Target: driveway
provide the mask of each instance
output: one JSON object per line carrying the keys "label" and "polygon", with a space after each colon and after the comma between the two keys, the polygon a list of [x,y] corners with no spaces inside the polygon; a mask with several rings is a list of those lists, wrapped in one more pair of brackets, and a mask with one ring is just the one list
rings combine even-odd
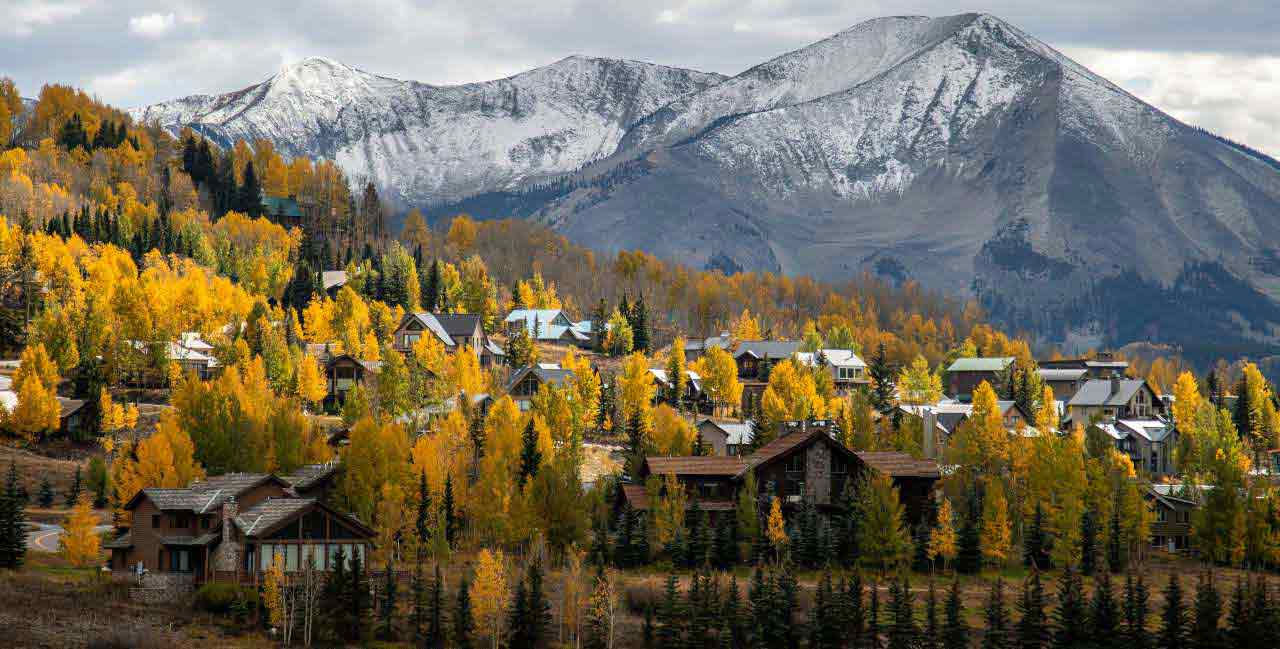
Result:
{"label": "driveway", "polygon": [[[28,549],[37,551],[53,553],[59,551],[59,538],[63,531],[61,526],[50,524],[29,522],[28,526],[29,530],[26,537]],[[111,529],[111,525],[101,525],[94,528],[94,532],[100,534]]]}

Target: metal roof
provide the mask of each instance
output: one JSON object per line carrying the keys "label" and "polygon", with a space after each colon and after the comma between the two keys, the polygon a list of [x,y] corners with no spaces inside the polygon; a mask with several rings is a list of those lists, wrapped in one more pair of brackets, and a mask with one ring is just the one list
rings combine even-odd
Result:
{"label": "metal roof", "polygon": [[1122,406],[1128,403],[1135,393],[1145,385],[1145,379],[1093,379],[1085,382],[1068,402],[1068,406]]}
{"label": "metal roof", "polygon": [[1003,370],[1015,361],[1014,357],[979,357],[975,358],[961,358],[956,360],[947,368],[946,372],[959,372],[963,371],[976,372],[998,372]]}
{"label": "metal roof", "polygon": [[745,354],[751,354],[759,358],[781,359],[790,357],[800,350],[801,343],[797,341],[776,341],[763,340],[759,341],[740,341],[734,355],[735,359]]}

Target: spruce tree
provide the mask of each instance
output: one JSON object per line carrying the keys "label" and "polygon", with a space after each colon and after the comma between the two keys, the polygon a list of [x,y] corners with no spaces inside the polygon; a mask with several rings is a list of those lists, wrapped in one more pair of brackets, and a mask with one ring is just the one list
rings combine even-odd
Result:
{"label": "spruce tree", "polygon": [[1089,629],[1093,637],[1095,647],[1109,647],[1117,640],[1120,623],[1120,615],[1117,609],[1109,571],[1099,570],[1094,579],[1094,587],[1092,599],[1090,604]]}
{"label": "spruce tree", "polygon": [[868,649],[880,649],[881,645],[880,636],[879,610],[880,606],[879,599],[878,584],[874,580],[870,586],[870,591],[867,612],[867,624],[866,628],[867,640],[864,646]]}
{"label": "spruce tree", "polygon": [[833,590],[830,572],[825,570],[814,591],[814,597],[810,612],[808,627],[809,633],[809,648],[814,649],[835,649],[840,646],[839,625],[834,614],[836,608],[835,601],[837,595]]}
{"label": "spruce tree", "polygon": [[925,602],[925,626],[919,643],[920,649],[942,649],[942,630],[938,616],[938,605],[936,588],[934,579],[930,576]]}
{"label": "spruce tree", "polygon": [[1055,613],[1055,631],[1052,646],[1056,649],[1073,649],[1082,645],[1088,638],[1086,626],[1087,620],[1084,598],[1082,580],[1079,574],[1070,566],[1066,566],[1059,580],[1057,599],[1058,603]]}
{"label": "spruce tree", "polygon": [[649,354],[650,348],[650,331],[649,318],[646,305],[642,293],[631,310],[632,316],[629,321],[633,331],[633,349]]}
{"label": "spruce tree", "polygon": [[[743,609],[736,574],[731,574],[729,583],[722,603],[720,615],[727,626],[721,629],[721,633],[729,635],[727,646],[732,647],[738,647],[743,645],[745,628],[743,622]],[[725,638],[721,637],[721,646],[726,646]],[[646,606],[646,613],[650,610]]]}
{"label": "spruce tree", "polygon": [[914,614],[914,598],[910,591],[910,584],[907,576],[904,572],[900,578],[891,582],[889,609],[891,620],[888,638],[888,649],[913,649],[917,645],[919,633],[915,623]]}
{"label": "spruce tree", "polygon": [[684,636],[683,629],[684,612],[678,587],[677,577],[673,574],[668,574],[665,585],[664,597],[658,613],[658,628],[657,637],[659,646],[665,648],[676,648],[683,647]]}
{"label": "spruce tree", "polygon": [[425,469],[420,472],[420,478],[418,489],[417,507],[415,521],[415,530],[421,547],[428,547],[431,534],[431,522],[430,517],[432,504]]}
{"label": "spruce tree", "polygon": [[1046,604],[1044,588],[1039,570],[1033,568],[1030,575],[1023,583],[1022,592],[1017,605],[1020,617],[1017,627],[1017,646],[1021,649],[1044,649],[1050,645],[1050,626],[1046,616]]}
{"label": "spruce tree", "polygon": [[443,649],[446,645],[446,635],[444,621],[444,585],[440,565],[437,561],[434,570],[434,575],[428,591],[428,606],[426,640],[425,646],[431,649]]}
{"label": "spruce tree", "polygon": [[842,615],[842,624],[845,630],[845,636],[855,648],[861,649],[865,634],[865,614],[862,578],[860,573],[856,572],[846,584],[843,593],[843,599],[841,603]]}
{"label": "spruce tree", "polygon": [[428,614],[426,596],[426,589],[423,583],[421,553],[418,553],[418,559],[415,563],[410,583],[410,604],[409,627],[412,642],[417,646],[430,646],[424,634],[426,618]]}
{"label": "spruce tree", "polygon": [[433,259],[428,272],[423,275],[420,298],[424,309],[429,312],[435,312],[439,307],[441,287],[441,271],[438,259]]}
{"label": "spruce tree", "polygon": [[472,649],[473,645],[474,619],[472,615],[471,599],[469,593],[469,581],[464,575],[459,584],[451,627],[450,647],[454,649]]}
{"label": "spruce tree", "polygon": [[1232,416],[1237,432],[1242,440],[1252,440],[1255,433],[1254,427],[1255,421],[1253,415],[1253,410],[1262,404],[1252,404],[1252,398],[1244,377],[1242,377],[1236,387],[1235,392],[1237,398]]}
{"label": "spruce tree", "polygon": [[1189,640],[1190,646],[1199,649],[1217,649],[1221,646],[1222,636],[1220,622],[1222,611],[1220,595],[1211,575],[1207,572],[1201,574],[1197,581],[1195,596],[1195,614]]}
{"label": "spruce tree", "polygon": [[516,584],[515,592],[508,610],[507,635],[507,645],[511,647],[533,647],[531,619],[525,579],[519,579]]}
{"label": "spruce tree", "polygon": [[967,493],[968,501],[967,513],[963,516],[958,538],[958,549],[955,565],[956,571],[967,574],[976,574],[981,570],[982,564],[981,541],[982,507],[980,495],[976,487],[970,486]]}
{"label": "spruce tree", "polygon": [[43,476],[38,493],[38,503],[41,508],[47,509],[52,507],[55,495],[47,476]]}
{"label": "spruce tree", "polygon": [[1253,636],[1254,628],[1251,604],[1245,583],[1245,579],[1242,577],[1237,580],[1232,592],[1228,610],[1228,620],[1226,638],[1231,647],[1248,647],[1257,639]]}
{"label": "spruce tree", "polygon": [[960,592],[960,583],[958,577],[952,580],[945,608],[945,618],[942,641],[943,649],[968,649],[970,645],[969,639],[970,631],[965,620],[965,614]]}
{"label": "spruce tree", "polygon": [[16,463],[11,462],[7,476],[4,491],[0,496],[0,568],[17,569],[23,565],[27,549],[26,542],[25,515],[24,511],[26,500],[23,496],[17,478]]}
{"label": "spruce tree", "polygon": [[988,599],[984,611],[985,627],[983,649],[1010,649],[1009,622],[1003,594],[1003,580],[998,577],[989,588]]}
{"label": "spruce tree", "polygon": [[1044,514],[1041,502],[1037,500],[1031,521],[1024,537],[1024,565],[1031,567],[1036,570],[1043,570],[1048,568],[1048,553],[1046,532],[1044,528]]}
{"label": "spruce tree", "polygon": [[238,210],[252,217],[259,217],[263,214],[262,199],[262,190],[255,171],[252,160],[246,162],[243,174],[243,182],[239,189]]}
{"label": "spruce tree", "polygon": [[389,558],[384,565],[384,580],[381,596],[379,615],[381,624],[378,634],[381,638],[387,641],[394,641],[396,637],[396,622],[398,599],[398,582],[393,562]]}
{"label": "spruce tree", "polygon": [[1081,573],[1086,576],[1092,576],[1097,568],[1098,550],[1098,537],[1097,514],[1092,506],[1088,506],[1081,519],[1080,554],[1081,554],[1080,567]]}
{"label": "spruce tree", "polygon": [[530,647],[540,646],[549,637],[548,630],[552,622],[551,613],[551,608],[544,589],[541,561],[536,559],[529,565],[527,577],[528,585],[527,596],[528,618],[527,624]]}
{"label": "spruce tree", "polygon": [[1106,552],[1108,567],[1111,573],[1118,574],[1123,570],[1125,561],[1125,550],[1124,535],[1121,524],[1120,515],[1120,504],[1119,492],[1117,492],[1110,519],[1107,542],[1107,552]]}
{"label": "spruce tree", "polygon": [[353,551],[349,573],[348,590],[346,597],[348,608],[346,619],[348,625],[345,637],[351,641],[358,641],[363,638],[365,620],[369,607],[369,588],[361,553]]}
{"label": "spruce tree", "polygon": [[646,454],[646,446],[645,442],[646,434],[644,420],[638,411],[633,413],[626,423],[626,430],[628,442],[626,461],[624,469],[627,476],[633,479],[637,479]]}
{"label": "spruce tree", "polygon": [[534,425],[534,418],[530,418],[522,434],[522,447],[520,459],[519,480],[520,487],[524,486],[528,480],[536,476],[543,459],[542,454],[538,447],[538,435]]}
{"label": "spruce tree", "polygon": [[441,506],[441,514],[444,519],[444,528],[447,542],[452,548],[459,528],[459,523],[455,507],[451,474],[446,476],[444,490]]}
{"label": "spruce tree", "polygon": [[1164,606],[1161,617],[1162,623],[1159,635],[1159,645],[1164,649],[1183,649],[1187,647],[1187,631],[1188,618],[1183,599],[1183,593],[1179,577],[1176,572],[1171,572],[1168,584],[1164,592]]}
{"label": "spruce tree", "polygon": [[885,344],[880,342],[868,368],[868,372],[872,381],[871,392],[871,404],[882,415],[889,415],[893,410],[896,397],[896,384],[892,369],[888,362]]}
{"label": "spruce tree", "polygon": [[1149,649],[1151,645],[1151,640],[1148,632],[1147,621],[1149,614],[1149,596],[1145,582],[1141,575],[1135,580],[1132,572],[1126,574],[1124,616],[1124,629],[1123,638],[1127,649]]}

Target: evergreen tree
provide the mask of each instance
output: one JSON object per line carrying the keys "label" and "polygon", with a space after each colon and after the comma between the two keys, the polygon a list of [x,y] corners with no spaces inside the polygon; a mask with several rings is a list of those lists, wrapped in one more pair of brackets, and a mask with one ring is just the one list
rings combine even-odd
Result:
{"label": "evergreen tree", "polygon": [[348,561],[343,546],[339,545],[338,550],[332,558],[334,562],[322,589],[320,596],[320,608],[323,613],[322,620],[327,622],[327,629],[330,639],[337,643],[345,639],[348,628],[344,621],[349,611],[346,599],[349,591],[349,579],[347,573]]}
{"label": "evergreen tree", "polygon": [[550,605],[544,590],[541,562],[535,559],[528,568],[527,582],[528,580],[527,601],[528,619],[527,624],[530,647],[540,646],[548,637],[548,630],[552,622]]}
{"label": "evergreen tree", "polygon": [[439,306],[441,287],[441,271],[438,259],[433,259],[428,272],[423,275],[421,290],[421,300],[424,310],[431,312],[435,312]]}
{"label": "evergreen tree", "polygon": [[55,495],[47,476],[42,478],[38,494],[38,503],[41,508],[47,509],[52,507]]}
{"label": "evergreen tree", "polygon": [[1253,404],[1251,394],[1243,376],[1234,391],[1237,397],[1232,417],[1236,430],[1242,440],[1252,440],[1256,432],[1255,427],[1256,420],[1253,416],[1253,411],[1261,404]]}
{"label": "evergreen tree", "polygon": [[981,535],[982,515],[981,497],[976,487],[970,486],[967,493],[967,513],[963,516],[958,538],[958,550],[955,562],[955,567],[958,572],[969,574],[976,574],[981,570],[982,564]]}
{"label": "evergreen tree", "polygon": [[1125,561],[1125,548],[1124,535],[1121,524],[1120,515],[1121,506],[1119,492],[1117,491],[1111,514],[1107,541],[1107,556],[1108,568],[1113,574],[1117,574],[1123,570]]}
{"label": "evergreen tree", "polygon": [[1087,620],[1084,598],[1082,580],[1079,574],[1070,566],[1066,566],[1060,578],[1058,588],[1058,604],[1055,614],[1056,627],[1053,642],[1054,649],[1073,649],[1082,645],[1088,638],[1086,626]]}
{"label": "evergreen tree", "polygon": [[888,649],[913,649],[918,641],[918,630],[915,623],[913,597],[910,591],[910,584],[907,576],[904,572],[900,579],[891,582],[889,607],[891,623],[888,639]]}
{"label": "evergreen tree", "polygon": [[633,331],[633,348],[638,351],[650,353],[650,333],[649,318],[646,305],[642,293],[631,310],[632,316],[628,319]]}
{"label": "evergreen tree", "polygon": [[282,299],[286,305],[291,306],[299,313],[303,312],[316,292],[316,277],[309,262],[305,259],[299,261],[294,270],[294,274],[287,285]]}
{"label": "evergreen tree", "polygon": [[1183,649],[1188,646],[1187,641],[1187,631],[1188,617],[1184,607],[1183,596],[1180,580],[1176,572],[1170,572],[1168,585],[1164,592],[1165,603],[1162,613],[1162,624],[1159,636],[1159,645],[1165,649]]}
{"label": "evergreen tree", "polygon": [[868,372],[872,381],[870,397],[872,406],[883,415],[889,415],[894,409],[894,404],[896,397],[896,386],[893,371],[888,362],[885,344],[880,342],[868,368]]}
{"label": "evergreen tree", "polygon": [[959,578],[952,580],[945,608],[945,618],[942,641],[943,649],[968,649],[970,645],[969,639],[970,631],[965,620],[964,607],[961,599]]}
{"label": "evergreen tree", "polygon": [[1045,649],[1050,645],[1050,626],[1046,614],[1046,599],[1040,572],[1033,568],[1030,575],[1023,583],[1022,592],[1017,605],[1020,617],[1017,627],[1017,646],[1021,649]]}
{"label": "evergreen tree", "polygon": [[1143,577],[1139,575],[1136,582],[1132,572],[1126,574],[1125,592],[1123,641],[1128,649],[1148,649],[1151,645],[1147,624],[1149,609],[1148,593]]}
{"label": "evergreen tree", "polygon": [[531,626],[531,618],[525,580],[521,579],[517,583],[513,598],[508,610],[507,637],[507,645],[511,647],[534,647]]}
{"label": "evergreen tree", "polygon": [[459,526],[459,521],[456,513],[451,475],[446,475],[445,484],[441,507],[442,509],[441,515],[444,516],[446,540],[451,547],[453,546]]}
{"label": "evergreen tree", "polygon": [[384,581],[382,590],[379,614],[381,625],[378,633],[381,638],[388,641],[396,640],[396,622],[398,599],[398,582],[393,562],[389,558],[385,563]]}
{"label": "evergreen tree", "polygon": [[1120,623],[1120,615],[1116,605],[1109,571],[1100,570],[1094,578],[1094,587],[1092,599],[1090,604],[1089,627],[1095,646],[1100,647],[1112,646],[1117,640]]}
{"label": "evergreen tree", "polygon": [[434,575],[428,593],[428,608],[426,638],[425,646],[431,649],[443,649],[446,645],[446,637],[444,621],[444,585],[440,565],[437,561],[434,570]]}
{"label": "evergreen tree", "polygon": [[15,570],[23,565],[27,549],[26,542],[25,515],[24,510],[26,499],[21,493],[17,477],[16,463],[11,462],[7,476],[4,491],[0,496],[0,568]]}
{"label": "evergreen tree", "polygon": [[646,456],[646,446],[645,442],[646,434],[644,422],[639,412],[634,412],[627,422],[626,429],[628,440],[628,446],[626,464],[624,469],[627,476],[633,479],[638,479],[640,468]]}
{"label": "evergreen tree", "polygon": [[349,609],[345,620],[349,626],[344,637],[350,641],[357,641],[363,638],[365,618],[369,609],[369,588],[361,553],[353,551],[349,573],[349,588],[346,599]]}
{"label": "evergreen tree", "polygon": [[1254,617],[1244,578],[1238,578],[1233,589],[1228,611],[1228,621],[1226,639],[1231,647],[1250,647],[1259,639],[1254,635],[1255,631],[1253,621]]}
{"label": "evergreen tree", "polygon": [[878,584],[873,581],[871,585],[867,610],[867,624],[866,629],[867,639],[864,646],[868,649],[881,649],[879,614],[879,593]]}
{"label": "evergreen tree", "polygon": [[921,649],[942,649],[942,630],[938,616],[938,603],[934,578],[930,577],[925,602],[925,625],[919,645]]}
{"label": "evergreen tree", "polygon": [[657,638],[659,647],[677,649],[684,647],[683,640],[684,636],[682,626],[684,615],[681,599],[679,595],[678,584],[675,574],[669,574],[666,580],[663,600],[658,613],[658,627]]}
{"label": "evergreen tree", "polygon": [[239,189],[238,210],[252,217],[259,217],[263,214],[262,197],[262,190],[251,159],[246,164],[243,173],[243,182]]}
{"label": "evergreen tree", "polygon": [[465,576],[461,579],[458,589],[452,622],[450,647],[454,649],[472,649],[472,640],[474,629],[474,622],[469,591],[469,581]]}
{"label": "evergreen tree", "polygon": [[810,635],[809,646],[813,649],[838,649],[841,645],[841,635],[842,631],[837,612],[839,608],[837,600],[842,594],[833,591],[831,576],[829,570],[824,572],[815,589],[813,604],[810,609],[809,631]]}
{"label": "evergreen tree", "polygon": [[[743,646],[745,638],[745,628],[743,622],[743,611],[738,583],[736,575],[731,574],[729,583],[723,601],[721,609],[721,617],[727,625],[720,633],[729,635],[727,646],[732,647],[738,647]],[[725,638],[721,637],[721,647],[726,646]]]}
{"label": "evergreen tree", "polygon": [[1081,519],[1080,553],[1081,555],[1080,570],[1083,575],[1092,576],[1097,568],[1098,548],[1098,537],[1097,512],[1090,505],[1085,511]]}
{"label": "evergreen tree", "polygon": [[530,418],[522,434],[522,447],[520,461],[519,484],[522,488],[528,480],[535,477],[542,462],[542,454],[538,447],[538,435],[534,425],[534,419]]}
{"label": "evergreen tree", "polygon": [[425,622],[428,614],[426,596],[426,589],[423,584],[421,554],[419,553],[418,559],[415,563],[410,583],[410,604],[409,627],[412,642],[417,646],[430,646],[427,642],[424,634]]}
{"label": "evergreen tree", "polygon": [[1211,575],[1203,572],[1198,578],[1195,594],[1195,615],[1189,639],[1190,646],[1199,649],[1217,649],[1222,646],[1222,635],[1220,621],[1222,610],[1220,595]]}
{"label": "evergreen tree", "polygon": [[1048,557],[1047,536],[1044,527],[1044,514],[1041,502],[1037,500],[1031,521],[1024,537],[1024,565],[1031,567],[1036,570],[1043,570],[1048,568]]}
{"label": "evergreen tree", "polygon": [[727,569],[739,562],[738,549],[738,540],[736,536],[737,527],[734,520],[728,516],[719,516],[715,531],[714,548],[715,564],[722,569]]}
{"label": "evergreen tree", "polygon": [[1006,649],[1010,648],[1009,622],[1004,601],[1003,590],[1004,586],[1002,578],[998,578],[992,583],[988,596],[988,600],[984,612],[984,616],[986,625],[983,645],[985,649]]}
{"label": "evergreen tree", "polygon": [[430,517],[432,505],[425,469],[420,472],[420,478],[418,489],[417,507],[415,521],[415,530],[421,547],[426,547],[430,544],[431,528],[431,522]]}

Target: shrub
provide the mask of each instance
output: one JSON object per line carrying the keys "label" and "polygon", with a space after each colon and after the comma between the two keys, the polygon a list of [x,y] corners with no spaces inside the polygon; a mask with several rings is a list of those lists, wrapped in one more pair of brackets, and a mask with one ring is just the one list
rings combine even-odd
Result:
{"label": "shrub", "polygon": [[160,649],[161,644],[157,638],[148,634],[131,630],[116,630],[108,632],[104,635],[90,641],[87,645],[88,649]]}
{"label": "shrub", "polygon": [[212,582],[204,585],[195,594],[195,609],[215,614],[225,614],[232,613],[236,608],[237,603],[244,603],[248,609],[256,608],[256,602],[258,595],[256,590],[235,584],[222,582]]}

